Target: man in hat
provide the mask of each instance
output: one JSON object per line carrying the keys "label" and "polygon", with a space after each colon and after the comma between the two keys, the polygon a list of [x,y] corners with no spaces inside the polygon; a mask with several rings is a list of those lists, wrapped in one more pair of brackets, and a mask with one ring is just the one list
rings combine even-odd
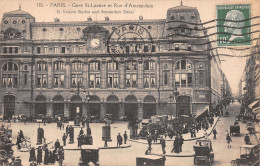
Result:
{"label": "man in hat", "polygon": [[63,141],[63,145],[66,146],[66,142],[67,136],[64,132],[62,139]]}
{"label": "man in hat", "polygon": [[124,144],[126,144],[128,137],[126,131],[125,132],[123,136],[124,138]]}
{"label": "man in hat", "polygon": [[167,153],[166,152],[165,149],[166,145],[165,138],[164,140],[163,135],[162,137],[161,135],[160,142],[162,149],[163,154]]}
{"label": "man in hat", "polygon": [[123,138],[122,137],[120,134],[121,133],[118,133],[117,140],[117,147],[121,147],[119,146],[122,145]]}
{"label": "man in hat", "polygon": [[244,138],[245,143],[248,145],[252,144],[251,143],[250,138],[248,134],[246,134]]}
{"label": "man in hat", "polygon": [[57,139],[54,145],[56,151],[58,148],[60,148],[60,143],[58,139]]}

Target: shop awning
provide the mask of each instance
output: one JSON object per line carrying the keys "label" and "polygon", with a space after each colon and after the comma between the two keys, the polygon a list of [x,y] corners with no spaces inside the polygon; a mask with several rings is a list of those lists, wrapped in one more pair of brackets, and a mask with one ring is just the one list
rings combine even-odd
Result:
{"label": "shop awning", "polygon": [[255,113],[260,111],[260,107],[257,107],[253,109],[252,112]]}
{"label": "shop awning", "polygon": [[255,105],[259,103],[259,100],[255,101],[248,105],[248,108],[252,109]]}

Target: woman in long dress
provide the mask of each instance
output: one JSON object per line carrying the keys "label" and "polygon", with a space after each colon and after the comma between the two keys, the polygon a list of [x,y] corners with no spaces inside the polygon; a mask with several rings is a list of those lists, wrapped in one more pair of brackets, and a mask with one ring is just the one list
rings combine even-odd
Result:
{"label": "woman in long dress", "polygon": [[46,147],[45,151],[44,160],[44,165],[48,165],[49,163],[49,151],[47,147]]}
{"label": "woman in long dress", "polygon": [[42,150],[41,146],[39,146],[37,152],[37,164],[41,164],[42,162]]}
{"label": "woman in long dress", "polygon": [[33,146],[30,151],[29,163],[30,162],[35,162],[36,160],[35,150]]}

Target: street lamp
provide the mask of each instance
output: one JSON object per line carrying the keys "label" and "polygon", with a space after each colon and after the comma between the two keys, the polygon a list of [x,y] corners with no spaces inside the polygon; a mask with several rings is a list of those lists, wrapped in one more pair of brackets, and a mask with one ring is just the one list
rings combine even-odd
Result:
{"label": "street lamp", "polygon": [[175,99],[176,107],[175,123],[175,126],[177,130],[177,132],[179,132],[178,129],[177,124],[178,126],[178,118],[179,120],[178,115],[178,110],[177,103],[177,99],[179,95],[179,91],[178,91],[176,86],[175,85],[175,89],[174,89],[172,94],[170,94],[169,98],[172,99],[174,98]]}
{"label": "street lamp", "polygon": [[86,94],[86,99],[88,103],[87,106],[87,117],[86,121],[87,125],[87,135],[91,135],[89,124],[90,117],[89,119],[90,115],[89,104],[90,98],[89,91],[87,95]]}
{"label": "street lamp", "polygon": [[[79,114],[80,112],[79,102],[81,101],[79,101],[80,95],[80,85],[78,84],[80,84],[78,80],[77,85],[77,101],[76,112],[76,116],[74,120],[74,125],[76,126],[80,126]],[[74,92],[74,91],[72,88],[71,91],[72,95]]]}

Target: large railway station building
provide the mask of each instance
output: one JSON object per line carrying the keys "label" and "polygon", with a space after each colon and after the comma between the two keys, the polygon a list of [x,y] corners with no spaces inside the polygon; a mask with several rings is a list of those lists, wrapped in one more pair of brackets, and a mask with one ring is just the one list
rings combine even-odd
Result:
{"label": "large railway station building", "polygon": [[194,7],[188,7],[182,5],[168,9],[166,18],[146,20],[142,17],[136,20],[111,20],[107,17],[101,21],[94,21],[90,18],[83,21],[64,22],[56,18],[53,22],[37,22],[33,16],[21,9],[5,13],[2,18],[0,29],[0,89],[0,114],[9,117],[13,115],[24,114],[28,116],[36,116],[40,114],[51,116],[62,114],[66,117],[74,119],[77,106],[81,115],[94,115],[102,118],[105,114],[113,114],[113,118],[117,119],[123,116],[143,118],[149,118],[153,115],[190,115],[188,114],[199,115],[209,108],[213,108],[220,102],[223,89],[223,80],[219,57],[213,55],[208,37],[202,37],[207,34],[201,23],[198,10]]}

